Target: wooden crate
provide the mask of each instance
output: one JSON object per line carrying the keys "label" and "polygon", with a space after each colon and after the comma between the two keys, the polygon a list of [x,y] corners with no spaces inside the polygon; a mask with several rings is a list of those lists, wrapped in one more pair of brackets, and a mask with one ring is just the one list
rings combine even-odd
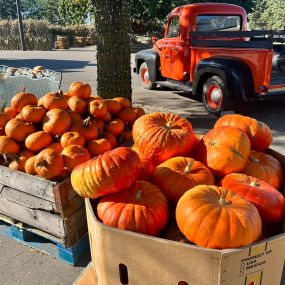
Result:
{"label": "wooden crate", "polygon": [[74,245],[87,232],[86,213],[85,215],[84,201],[73,189],[71,185],[70,178],[60,182],[49,181],[36,176],[32,176],[21,172],[15,171],[0,165],[0,213],[47,233],[52,236],[64,246],[68,247]]}
{"label": "wooden crate", "polygon": [[95,271],[93,270],[92,263],[90,262],[87,267],[83,270],[74,282],[73,285],[97,285],[97,277]]}

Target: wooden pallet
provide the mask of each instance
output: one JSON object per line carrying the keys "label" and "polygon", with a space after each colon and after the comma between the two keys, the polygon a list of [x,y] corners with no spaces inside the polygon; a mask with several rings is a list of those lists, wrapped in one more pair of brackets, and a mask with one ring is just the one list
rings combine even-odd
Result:
{"label": "wooden pallet", "polygon": [[87,232],[86,213],[85,215],[84,199],[78,195],[73,189],[69,178],[62,181],[49,181],[36,176],[32,176],[21,172],[15,171],[0,165],[0,213],[12,219],[14,219],[57,238],[60,243],[66,247],[70,247],[76,244]]}
{"label": "wooden pallet", "polygon": [[73,285],[97,285],[97,277],[94,271],[92,266],[92,262],[90,262],[87,267],[83,270],[74,282]]}
{"label": "wooden pallet", "polygon": [[65,247],[58,238],[38,229],[29,226],[8,217],[4,215],[0,215],[0,235],[3,235],[13,239],[35,250],[52,256],[74,266],[86,252],[89,251],[89,243],[88,234],[86,234],[77,241],[77,243],[70,247]]}

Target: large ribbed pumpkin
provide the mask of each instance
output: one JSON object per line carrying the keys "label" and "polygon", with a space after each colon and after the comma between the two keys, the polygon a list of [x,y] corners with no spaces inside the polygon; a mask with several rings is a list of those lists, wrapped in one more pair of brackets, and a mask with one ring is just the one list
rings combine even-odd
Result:
{"label": "large ribbed pumpkin", "polygon": [[104,154],[77,166],[73,171],[71,175],[71,182],[74,189],[81,196],[88,198],[96,198],[108,194],[118,192],[123,189],[129,187],[137,178],[140,172],[140,160],[138,155],[132,150],[126,147],[120,147],[113,150],[105,152]]}
{"label": "large ribbed pumpkin", "polygon": [[160,189],[151,183],[142,181],[136,181],[132,186],[119,192],[120,193],[111,194],[101,198],[98,204],[97,209],[98,216],[104,224],[122,229],[155,236],[164,228],[168,220],[168,203],[166,198]]}
{"label": "large ribbed pumpkin", "polygon": [[270,155],[262,152],[256,151],[251,151],[249,158],[243,171],[243,173],[263,180],[272,186],[273,188],[278,189],[282,186],[283,182],[283,170],[281,164],[277,159]]}
{"label": "large ribbed pumpkin", "polygon": [[202,163],[191,158],[185,157],[175,157],[168,160],[156,167],[155,172],[153,178],[154,183],[161,189],[169,200],[173,203],[177,203],[181,196],[188,190],[198,185],[215,185],[214,177],[210,170]]}
{"label": "large ribbed pumpkin", "polygon": [[229,114],[225,115],[218,119],[214,127],[215,128],[222,126],[230,126],[237,127],[243,130],[248,136],[250,140],[252,149],[258,150],[262,151],[267,149],[271,145],[272,141],[272,134],[270,128],[264,123],[253,118],[237,114]]}
{"label": "large ribbed pumpkin", "polygon": [[169,113],[162,113],[157,112],[145,115],[137,119],[133,127],[133,137],[135,145],[136,145],[143,157],[159,163],[164,161],[171,157],[181,155],[187,155],[192,149],[195,143],[195,135],[190,122],[180,116]]}
{"label": "large ribbed pumpkin", "polygon": [[282,194],[264,181],[254,177],[243,174],[236,173],[232,173],[224,177],[222,181],[222,186],[232,191],[238,195],[251,202],[255,205],[259,212],[261,217],[264,222],[277,223],[281,221],[284,217],[285,205],[285,200]]}
{"label": "large ribbed pumpkin", "polygon": [[249,156],[250,152],[250,143],[249,139],[245,133],[238,128],[234,127],[221,127],[213,129],[203,136],[199,144],[197,151],[197,155],[198,160],[205,164],[215,175],[220,176],[224,176],[230,173],[235,172],[239,172],[243,170],[245,166]]}
{"label": "large ribbed pumpkin", "polygon": [[258,240],[261,236],[262,224],[260,216],[255,206],[251,203],[232,192],[224,188],[213,186],[199,185],[186,192],[179,200],[176,210],[176,218],[177,224],[181,232],[192,242],[200,246],[204,247],[221,249],[232,248],[236,248],[248,245]]}

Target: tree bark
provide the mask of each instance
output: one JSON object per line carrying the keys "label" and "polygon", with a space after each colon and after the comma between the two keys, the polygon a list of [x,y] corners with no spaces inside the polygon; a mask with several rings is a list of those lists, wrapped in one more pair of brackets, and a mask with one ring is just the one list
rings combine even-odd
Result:
{"label": "tree bark", "polygon": [[124,97],[131,100],[131,78],[130,55],[130,28],[129,5],[129,0],[93,0],[93,2],[95,13],[95,24],[97,36],[96,38],[97,44],[97,89],[98,95],[104,98]]}

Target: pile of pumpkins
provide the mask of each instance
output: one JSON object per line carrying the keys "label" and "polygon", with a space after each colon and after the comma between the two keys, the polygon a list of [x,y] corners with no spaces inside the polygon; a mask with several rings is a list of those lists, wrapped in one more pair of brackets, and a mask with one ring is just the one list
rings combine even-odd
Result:
{"label": "pile of pumpkins", "polygon": [[0,144],[1,164],[7,166],[11,169],[23,172],[32,175],[38,175],[47,179],[62,179],[69,175],[77,165],[114,148],[132,138],[132,127],[136,119],[144,114],[144,110],[140,108],[133,108],[129,100],[121,97],[105,100],[101,97],[91,95],[92,91],[89,84],[81,82],[73,82],[70,86],[69,91],[66,95],[61,91],[48,93],[39,99],[33,94],[24,91],[17,94],[11,99],[10,107],[1,106],[0,115]]}
{"label": "pile of pumpkins", "polygon": [[156,236],[174,219],[182,235],[190,242],[199,246],[218,249],[235,248],[246,246],[265,237],[268,233],[266,229],[279,227],[284,219],[285,200],[281,191],[283,184],[283,170],[280,162],[270,154],[266,153],[272,141],[272,133],[267,125],[252,118],[235,114],[229,114],[219,118],[213,129],[201,137],[196,135],[189,121],[177,115],[157,112],[141,116],[133,125],[133,137],[134,145],[130,147],[120,147],[79,165],[72,171],[71,178],[72,186],[81,196],[96,199],[94,206],[98,217],[104,224],[126,230]]}

